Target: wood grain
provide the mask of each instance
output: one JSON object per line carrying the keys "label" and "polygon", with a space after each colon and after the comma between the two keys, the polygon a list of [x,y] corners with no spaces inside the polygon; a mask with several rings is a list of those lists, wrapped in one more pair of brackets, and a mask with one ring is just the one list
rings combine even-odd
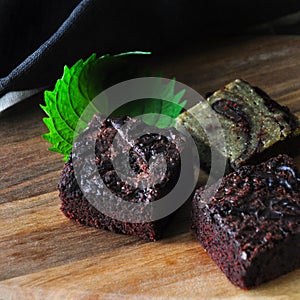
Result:
{"label": "wood grain", "polygon": [[[177,213],[161,241],[150,243],[128,236],[119,235],[78,225],[65,218],[59,210],[60,204],[57,191],[57,184],[63,164],[60,155],[48,151],[48,143],[41,138],[41,134],[47,131],[42,121],[44,115],[38,105],[43,101],[41,94],[10,109],[0,116],[0,137],[1,141],[0,156],[0,299],[173,299],[300,299],[300,270],[297,270],[250,291],[243,291],[233,286],[218,269],[195,240],[189,229],[189,218],[190,204],[186,203]],[[242,78],[262,88],[282,104],[288,105],[300,118],[300,37],[247,37],[221,41],[204,41],[186,52],[163,57],[152,56],[151,63],[155,70],[163,70],[163,76],[176,78],[203,94],[216,89],[236,78]],[[296,159],[300,167],[300,156]]]}

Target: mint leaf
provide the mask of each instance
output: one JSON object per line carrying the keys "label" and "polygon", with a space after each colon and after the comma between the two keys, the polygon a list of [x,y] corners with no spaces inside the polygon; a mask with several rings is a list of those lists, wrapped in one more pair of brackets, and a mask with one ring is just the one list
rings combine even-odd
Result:
{"label": "mint leaf", "polygon": [[[71,152],[74,138],[83,130],[87,127],[90,120],[95,113],[100,113],[97,108],[92,106],[91,115],[86,117],[86,119],[82,119],[82,115],[86,107],[96,96],[109,87],[119,82],[137,77],[139,73],[136,64],[130,64],[129,60],[130,56],[148,54],[148,52],[129,52],[116,55],[107,55],[97,58],[96,54],[92,54],[85,62],[81,59],[70,68],[65,66],[62,78],[57,81],[53,91],[45,91],[44,95],[45,105],[41,107],[47,115],[43,120],[50,131],[42,136],[53,145],[48,149],[63,154],[66,161]],[[141,117],[142,120],[149,125],[153,125],[162,128],[174,126],[175,122],[175,118],[179,115],[187,101],[180,102],[185,92],[184,90],[174,96],[175,80],[172,80],[168,85],[158,84],[157,88],[161,89],[159,94],[163,95],[162,99],[146,99],[138,100],[138,106],[134,101],[116,110],[112,115],[127,115],[133,117],[151,113],[160,114],[159,118],[150,115]],[[108,99],[105,106],[109,107]]]}

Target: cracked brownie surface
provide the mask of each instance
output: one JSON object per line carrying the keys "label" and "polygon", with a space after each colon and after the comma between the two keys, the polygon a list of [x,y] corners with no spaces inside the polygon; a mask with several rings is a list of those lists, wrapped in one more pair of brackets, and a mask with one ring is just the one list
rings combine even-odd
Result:
{"label": "cracked brownie surface", "polygon": [[219,180],[217,184],[207,189],[197,190],[193,199],[192,218],[192,228],[203,247],[232,283],[242,288],[249,288],[272,279],[300,267],[300,177],[297,169],[292,159],[286,155],[280,155],[258,165],[245,166]]}
{"label": "cracked brownie surface", "polygon": [[[133,213],[142,214],[143,207],[135,206],[134,203],[149,203],[159,199],[171,191],[180,176],[180,151],[175,143],[183,143],[182,136],[178,136],[176,129],[169,129],[161,130],[162,134],[151,133],[151,129],[135,140],[128,135],[128,129],[137,132],[143,132],[145,124],[141,121],[127,117],[105,119],[101,116],[95,115],[88,128],[83,132],[79,141],[73,145],[79,149],[76,154],[72,153],[64,166],[58,186],[62,203],[61,210],[67,217],[81,224],[109,230],[118,233],[133,235],[148,240],[156,240],[161,237],[164,226],[169,218],[168,217],[152,222],[131,223],[112,218],[100,211],[92,202],[87,200],[79,185],[77,180],[83,185],[87,179],[100,176],[101,180],[93,180],[95,192],[97,198],[92,201],[100,201],[117,212],[122,220],[123,214],[122,209],[118,206],[120,202],[109,201],[115,196],[122,200],[132,203]],[[98,174],[93,174],[90,167],[85,158],[85,151],[92,148],[95,154],[92,164],[96,165]],[[117,159],[119,163],[119,171],[130,167],[132,177],[130,182],[120,176],[114,165]],[[154,161],[150,166],[150,159],[157,154],[162,154],[166,162],[166,168],[158,168],[159,161]],[[75,178],[74,163],[75,159],[79,170],[85,170]],[[130,122],[130,127],[123,126]]]}

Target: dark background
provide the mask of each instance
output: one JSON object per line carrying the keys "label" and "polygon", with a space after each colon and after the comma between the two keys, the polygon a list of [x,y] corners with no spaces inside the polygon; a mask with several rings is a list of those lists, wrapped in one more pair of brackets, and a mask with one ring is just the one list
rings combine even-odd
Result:
{"label": "dark background", "polygon": [[0,0],[0,97],[11,91],[25,90],[53,84],[61,75],[63,66],[72,64],[80,58],[85,58],[94,52],[99,54],[124,52],[129,50],[148,50],[157,53],[170,53],[178,51],[183,47],[192,47],[197,43],[204,41],[206,37],[254,34],[300,34],[300,0],[277,1],[219,0],[192,1],[176,0],[172,1],[164,0],[147,1],[93,0],[27,0]]}

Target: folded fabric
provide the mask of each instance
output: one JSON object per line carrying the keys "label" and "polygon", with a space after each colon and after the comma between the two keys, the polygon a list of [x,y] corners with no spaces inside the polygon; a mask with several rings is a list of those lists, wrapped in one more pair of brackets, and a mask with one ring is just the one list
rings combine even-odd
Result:
{"label": "folded fabric", "polygon": [[[101,0],[53,0],[49,1],[39,0],[24,1],[20,0],[0,0],[0,80],[0,111],[23,99],[25,94],[21,93],[19,99],[13,91],[40,89],[53,85],[62,74],[64,65],[71,65],[79,59],[88,57],[93,53],[100,55],[107,53],[111,54],[128,51],[139,50],[158,52],[176,50],[182,46],[201,40],[204,34],[211,33],[238,33],[240,28],[300,9],[300,3],[296,0],[287,0],[282,4],[271,1],[249,1],[240,6],[238,0],[225,1],[217,0],[213,1],[155,0],[150,2],[134,0],[130,1],[114,0],[105,1]],[[10,99],[13,94],[14,102]]]}

